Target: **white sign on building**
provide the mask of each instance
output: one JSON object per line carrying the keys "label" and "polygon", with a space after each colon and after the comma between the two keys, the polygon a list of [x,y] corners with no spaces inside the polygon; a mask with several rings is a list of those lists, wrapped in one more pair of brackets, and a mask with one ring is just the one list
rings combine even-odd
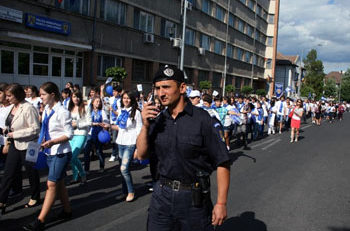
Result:
{"label": "white sign on building", "polygon": [[22,23],[23,21],[23,12],[18,10],[13,9],[2,6],[0,6],[0,19],[2,19],[19,23]]}

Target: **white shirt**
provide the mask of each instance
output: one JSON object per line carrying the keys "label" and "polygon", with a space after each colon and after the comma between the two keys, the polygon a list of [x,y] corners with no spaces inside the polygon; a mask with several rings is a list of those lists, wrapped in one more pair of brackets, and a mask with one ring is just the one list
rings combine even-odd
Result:
{"label": "white shirt", "polygon": [[36,109],[40,110],[40,105],[42,102],[41,98],[40,97],[36,97],[34,100],[31,98],[26,98],[26,102],[27,101],[33,105]]}
{"label": "white shirt", "polygon": [[304,110],[302,109],[304,108],[296,108],[294,111],[292,118],[294,120],[301,120],[301,118],[294,113],[296,113],[300,115]]}
{"label": "white shirt", "polygon": [[10,113],[11,110],[13,105],[11,105],[4,107],[5,106],[1,106],[0,109],[0,128],[4,129],[6,128],[5,123],[6,118],[7,118],[9,113]]}
{"label": "white shirt", "polygon": [[83,116],[82,118],[79,113],[75,113],[71,112],[72,121],[76,121],[77,123],[77,127],[73,130],[74,135],[79,135],[86,136],[88,133],[89,132],[92,121],[91,114],[88,110],[85,110],[86,112]]}
{"label": "white shirt", "polygon": [[[136,140],[141,130],[142,126],[142,119],[141,114],[139,110],[136,110],[134,121],[130,117],[127,119],[126,128],[124,129],[119,128],[118,133],[117,140],[116,138],[116,143],[120,145],[134,145],[136,144]],[[121,110],[127,110],[130,114],[131,112],[131,108],[125,109],[127,108],[122,108],[124,109],[118,109],[118,115],[121,115]]]}
{"label": "white shirt", "polygon": [[[275,106],[277,110],[277,115],[285,115],[285,111],[287,107],[286,102],[278,101],[277,101],[275,105]],[[283,110],[280,110],[281,106],[281,104],[283,104],[282,109]]]}
{"label": "white shirt", "polygon": [[[48,130],[51,140],[64,136],[68,137],[70,140],[73,136],[72,121],[69,111],[64,108],[59,101],[51,108],[55,111],[54,113],[49,120],[49,126]],[[51,147],[51,151],[50,155],[53,155],[66,153],[71,152],[71,147],[68,141],[66,141],[66,142],[58,144],[56,144]],[[45,117],[50,115],[51,111],[48,105],[46,105],[43,115],[42,121],[44,121]]]}

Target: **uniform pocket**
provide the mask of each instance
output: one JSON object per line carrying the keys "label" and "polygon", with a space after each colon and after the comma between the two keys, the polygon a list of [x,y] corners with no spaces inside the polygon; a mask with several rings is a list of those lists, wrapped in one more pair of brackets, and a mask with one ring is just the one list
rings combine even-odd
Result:
{"label": "uniform pocket", "polygon": [[182,150],[182,153],[184,153],[184,157],[187,158],[195,158],[199,156],[203,143],[203,137],[198,135],[195,135],[191,136],[184,136],[178,137],[178,139],[179,143],[178,148]]}

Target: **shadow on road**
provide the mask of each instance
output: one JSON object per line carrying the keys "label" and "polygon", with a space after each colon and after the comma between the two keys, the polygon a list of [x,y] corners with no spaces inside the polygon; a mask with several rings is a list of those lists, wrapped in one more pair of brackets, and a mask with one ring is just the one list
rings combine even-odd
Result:
{"label": "shadow on road", "polygon": [[333,227],[329,227],[327,228],[331,231],[350,231],[350,228],[345,228]]}
{"label": "shadow on road", "polygon": [[267,231],[267,227],[265,223],[262,221],[255,218],[255,213],[251,211],[246,211],[239,215],[240,216],[230,218],[225,221],[223,225],[216,229],[218,231],[235,231],[233,230],[242,231]]}
{"label": "shadow on road", "polygon": [[230,157],[230,161],[231,165],[241,157],[246,157],[252,159],[254,163],[256,162],[256,158],[253,157],[243,153],[242,151],[238,151],[240,152],[229,153]]}

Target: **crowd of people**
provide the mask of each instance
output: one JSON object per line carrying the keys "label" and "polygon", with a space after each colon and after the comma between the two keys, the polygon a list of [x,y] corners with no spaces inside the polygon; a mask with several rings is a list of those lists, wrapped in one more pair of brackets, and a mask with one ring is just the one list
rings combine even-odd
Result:
{"label": "crowd of people", "polygon": [[[43,150],[48,168],[47,189],[40,214],[34,222],[26,226],[27,230],[43,230],[45,220],[57,196],[62,201],[63,209],[59,216],[64,219],[70,218],[72,214],[64,179],[69,165],[72,171],[72,179],[69,184],[79,183],[83,185],[87,183],[90,169],[91,152],[98,156],[99,164],[99,172],[103,174],[105,166],[105,151],[106,143],[100,141],[99,135],[102,131],[106,131],[110,134],[112,151],[109,161],[118,161],[122,178],[122,189],[127,202],[133,201],[135,197],[135,191],[130,170],[130,165],[137,155],[136,140],[141,130],[142,124],[141,112],[145,102],[152,101],[161,111],[165,109],[158,97],[151,92],[145,96],[142,92],[126,90],[119,86],[114,86],[110,96],[106,91],[106,85],[91,89],[85,101],[79,86],[68,82],[61,92],[53,82],[47,82],[38,88],[34,86],[22,86],[18,84],[0,83],[0,130],[2,138],[7,137],[1,146],[0,163],[4,171],[0,191],[0,208],[3,214],[6,210],[8,198],[22,194],[22,166],[24,165],[30,182],[31,196],[25,207],[33,207],[40,204],[40,182],[39,171],[40,167],[26,160],[28,147],[34,143],[39,144]],[[350,105],[346,103],[338,103],[300,99],[294,100],[284,97],[268,99],[264,97],[227,96],[213,95],[196,90],[187,91],[187,98],[192,104],[205,110],[223,126],[222,136],[228,150],[238,147],[248,148],[248,144],[265,136],[284,132],[290,130],[291,134],[290,142],[298,142],[300,124],[310,118],[313,124],[320,126],[322,121],[327,121],[331,123],[336,120],[342,121],[344,112],[350,110]],[[84,157],[82,163],[79,156],[82,152]],[[237,143],[231,145],[233,138]],[[151,168],[152,178],[155,170]]]}

